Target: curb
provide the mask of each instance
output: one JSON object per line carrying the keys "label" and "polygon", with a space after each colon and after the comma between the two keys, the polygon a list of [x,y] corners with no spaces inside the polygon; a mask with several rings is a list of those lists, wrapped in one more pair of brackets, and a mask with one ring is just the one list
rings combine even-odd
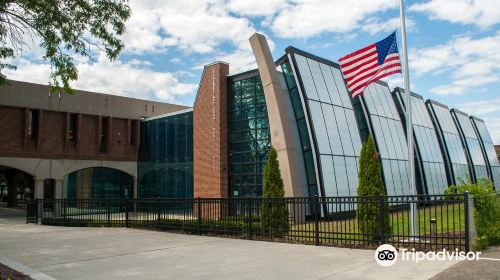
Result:
{"label": "curb", "polygon": [[56,280],[56,279],[45,274],[41,272],[28,267],[18,262],[8,258],[0,255],[0,263],[1,263],[19,272],[29,276],[34,279],[37,280]]}

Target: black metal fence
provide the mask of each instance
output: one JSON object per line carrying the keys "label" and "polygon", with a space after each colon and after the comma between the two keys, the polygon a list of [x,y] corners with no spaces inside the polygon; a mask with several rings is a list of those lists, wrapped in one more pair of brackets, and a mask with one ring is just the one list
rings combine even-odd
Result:
{"label": "black metal fence", "polygon": [[[469,194],[461,195],[347,197],[262,198],[243,198],[151,199],[82,199],[36,200],[29,203],[27,207],[27,222],[41,223],[46,225],[96,227],[126,227],[251,239],[319,245],[359,248],[373,248],[382,243],[389,243],[398,248],[414,248],[418,250],[470,250],[469,234],[470,220]],[[417,226],[413,235],[410,211],[411,204],[416,205]]]}

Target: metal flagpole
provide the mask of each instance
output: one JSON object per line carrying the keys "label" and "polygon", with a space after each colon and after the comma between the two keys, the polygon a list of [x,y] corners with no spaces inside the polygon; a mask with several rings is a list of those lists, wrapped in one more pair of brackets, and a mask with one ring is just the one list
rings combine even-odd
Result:
{"label": "metal flagpole", "polygon": [[[400,0],[400,9],[401,31],[402,42],[403,58],[403,65],[404,85],[406,96],[406,116],[408,152],[409,168],[408,166],[410,177],[410,188],[413,195],[417,195],[416,190],[415,177],[413,140],[412,115],[412,100],[411,96],[409,76],[408,59],[407,50],[406,35],[406,31],[404,9],[404,0]],[[417,212],[416,205],[417,199],[415,196],[414,201],[415,202],[410,204],[410,209],[412,233],[413,238],[416,238],[417,224]]]}

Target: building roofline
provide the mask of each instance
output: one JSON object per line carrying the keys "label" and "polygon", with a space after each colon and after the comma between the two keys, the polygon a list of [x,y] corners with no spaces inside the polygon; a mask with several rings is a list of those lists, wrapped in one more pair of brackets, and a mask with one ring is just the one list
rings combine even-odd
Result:
{"label": "building roofline", "polygon": [[427,99],[426,102],[426,103],[430,103],[444,108],[448,109],[450,108],[446,105],[437,101],[431,99]]}
{"label": "building roofline", "polygon": [[[413,97],[415,97],[423,100],[423,96],[412,91],[411,92]],[[393,91],[398,91],[402,93],[405,93],[405,89],[404,89],[400,87],[395,87]]]}
{"label": "building roofline", "polygon": [[[179,106],[187,107],[187,106],[179,104],[162,102],[149,99],[145,99],[133,97],[123,96],[122,95],[105,93],[93,91],[84,90],[73,88],[75,94],[88,94],[93,95],[110,96],[114,98],[118,98],[122,99],[139,101],[144,102],[149,102],[163,104]],[[1,87],[10,86],[14,86],[8,82],[12,82],[22,84],[47,87],[47,90],[50,86],[46,84],[36,83],[10,79],[7,79],[7,83]],[[55,95],[59,94],[58,92],[50,93],[48,90],[47,92],[48,95]],[[66,94],[61,91],[60,94]]]}
{"label": "building roofline", "polygon": [[259,74],[258,69],[254,69],[250,70],[235,74],[231,75],[229,75],[226,77],[230,79],[233,81],[237,81],[253,77],[258,76],[259,76]]}
{"label": "building roofline", "polygon": [[143,119],[143,121],[149,121],[166,117],[182,114],[190,112],[194,111],[193,110],[193,108],[189,108],[187,109],[170,113],[159,115]]}
{"label": "building roofline", "polygon": [[468,117],[477,121],[483,122],[484,124],[484,120],[473,115],[472,115]]}
{"label": "building roofline", "polygon": [[453,108],[449,111],[461,114],[468,117],[470,116],[466,113],[458,109],[454,108]]}

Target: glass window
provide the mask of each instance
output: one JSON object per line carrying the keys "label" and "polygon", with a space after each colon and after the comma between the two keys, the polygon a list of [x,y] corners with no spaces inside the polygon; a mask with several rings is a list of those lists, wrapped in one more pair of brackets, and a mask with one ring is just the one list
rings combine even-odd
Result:
{"label": "glass window", "polygon": [[37,135],[38,127],[38,112],[39,111],[30,109],[28,112],[28,129],[27,134],[29,139],[36,139]]}
{"label": "glass window", "polygon": [[[179,114],[142,122],[140,127],[146,127],[148,131],[148,136],[145,141],[141,141],[141,145],[138,166],[138,197],[143,198],[154,198],[158,197],[179,198],[186,198],[193,197],[193,134],[192,132],[193,112],[187,112]],[[142,149],[143,145],[147,145],[148,149]],[[239,167],[231,166],[230,169],[236,169]],[[234,144],[231,148],[237,148]]]}

